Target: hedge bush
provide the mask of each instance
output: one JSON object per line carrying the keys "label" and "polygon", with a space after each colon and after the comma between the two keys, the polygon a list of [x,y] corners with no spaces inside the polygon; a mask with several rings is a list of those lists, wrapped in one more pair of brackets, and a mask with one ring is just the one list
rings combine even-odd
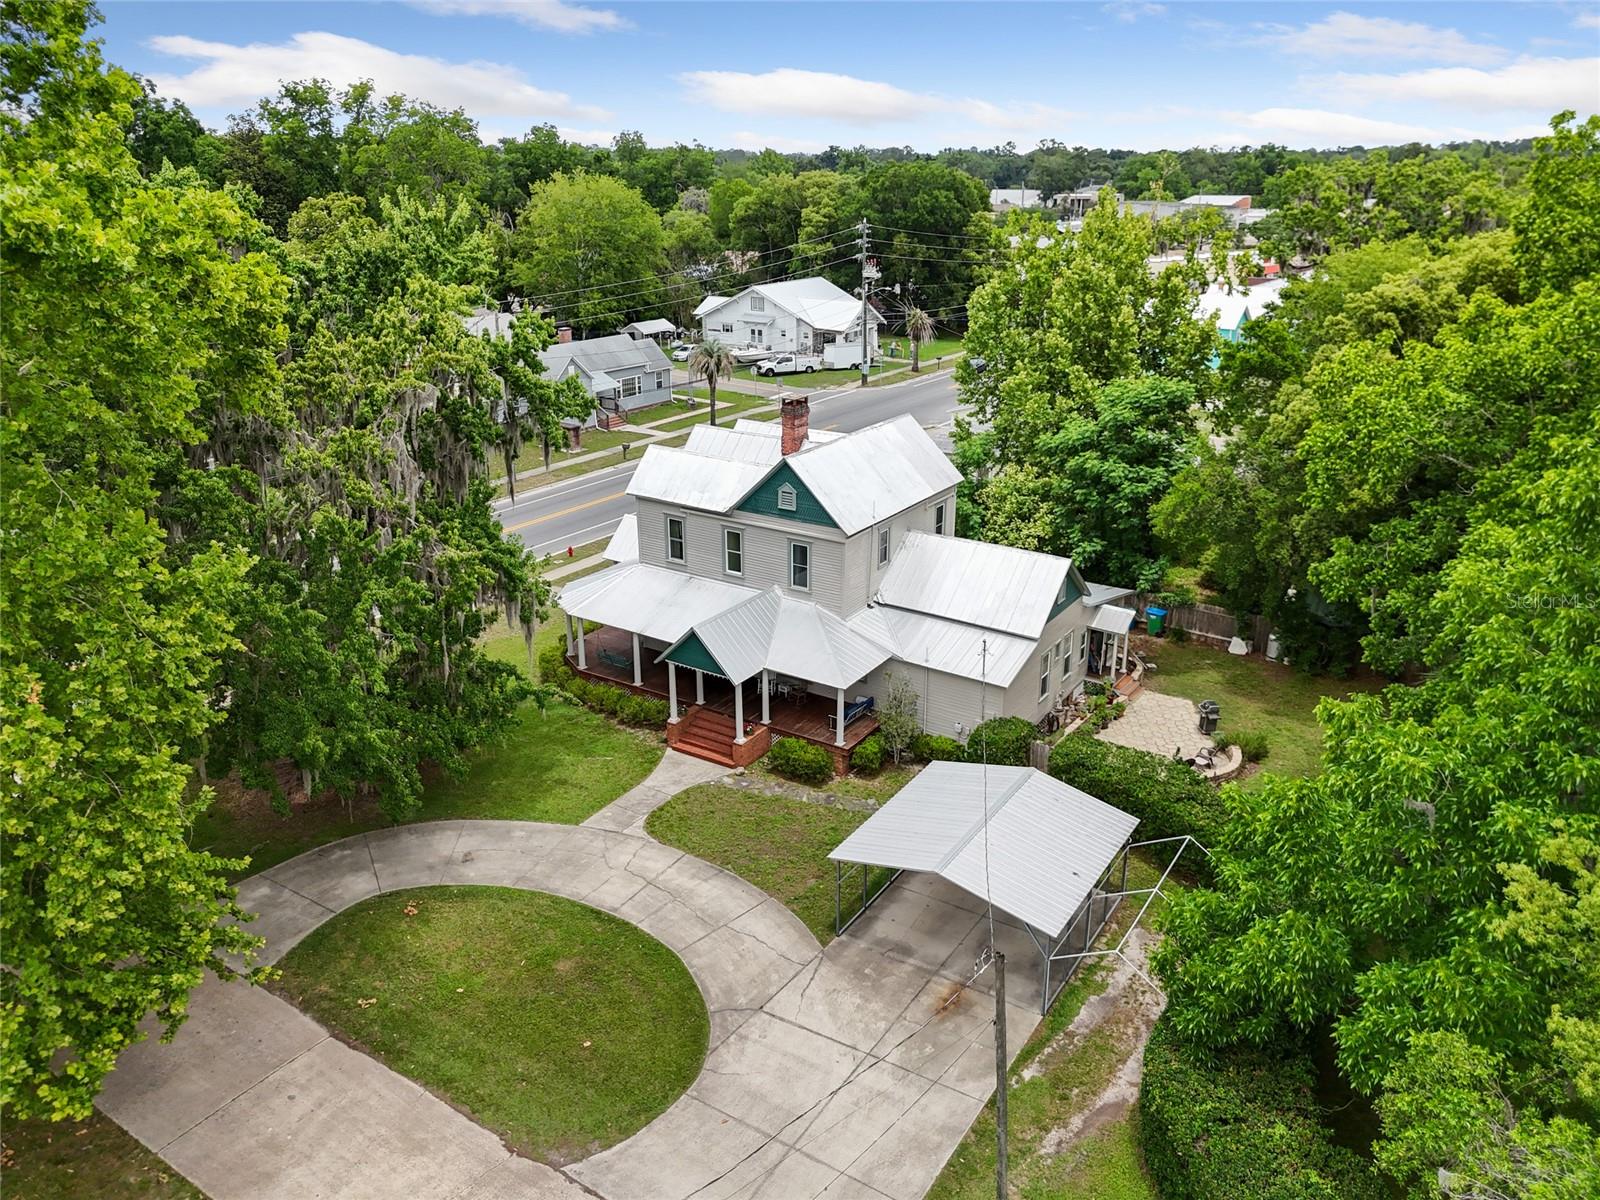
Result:
{"label": "hedge bush", "polygon": [[1038,734],[1031,722],[1019,717],[997,717],[984,722],[974,728],[966,744],[966,758],[973,763],[987,761],[990,765],[1027,766],[1029,761],[1029,747]]}
{"label": "hedge bush", "polygon": [[1379,1200],[1390,1195],[1375,1170],[1352,1151],[1334,1144],[1320,1120],[1311,1061],[1299,1046],[1235,1047],[1212,1053],[1188,1046],[1164,1020],[1157,1022],[1146,1047],[1140,1095],[1138,1131],[1145,1164],[1164,1200]]}
{"label": "hedge bush", "polygon": [[960,742],[953,738],[941,735],[923,733],[917,736],[912,742],[911,753],[914,759],[925,762],[946,761],[954,761],[961,762],[966,760],[966,749]]}
{"label": "hedge bush", "polygon": [[630,725],[660,729],[666,725],[670,707],[666,701],[634,693],[624,688],[580,676],[565,663],[563,645],[559,643],[541,648],[538,660],[541,681],[559,688],[579,704]]}
{"label": "hedge bush", "polygon": [[850,769],[867,774],[875,774],[882,769],[886,753],[883,739],[880,734],[876,733],[870,735],[855,747],[850,756]]}
{"label": "hedge bush", "polygon": [[[1140,841],[1190,834],[1209,847],[1222,824],[1223,808],[1218,791],[1190,767],[1181,762],[1099,740],[1082,732],[1062,737],[1050,754],[1048,770],[1051,775],[1140,819],[1135,836]],[[1204,856],[1185,856],[1185,863],[1197,866]]]}
{"label": "hedge bush", "polygon": [[777,774],[799,782],[820,785],[831,781],[834,775],[834,765],[832,755],[822,747],[799,738],[778,738],[772,744],[766,758],[767,767]]}

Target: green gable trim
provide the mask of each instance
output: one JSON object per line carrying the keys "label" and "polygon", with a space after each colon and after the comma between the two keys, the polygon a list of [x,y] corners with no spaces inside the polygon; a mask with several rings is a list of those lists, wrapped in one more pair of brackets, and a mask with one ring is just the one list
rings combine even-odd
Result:
{"label": "green gable trim", "polygon": [[[789,464],[783,463],[763,481],[739,507],[739,511],[796,521],[809,524],[838,528],[837,523],[802,482]],[[783,509],[778,506],[778,490],[786,484],[796,492],[796,504],[793,510]]]}
{"label": "green gable trim", "polygon": [[1051,609],[1048,619],[1053,619],[1082,597],[1083,593],[1077,586],[1071,571],[1069,571],[1064,582],[1065,586],[1064,592]]}
{"label": "green gable trim", "polygon": [[696,633],[691,631],[663,656],[665,660],[687,668],[709,672],[726,678],[726,672],[706,648]]}

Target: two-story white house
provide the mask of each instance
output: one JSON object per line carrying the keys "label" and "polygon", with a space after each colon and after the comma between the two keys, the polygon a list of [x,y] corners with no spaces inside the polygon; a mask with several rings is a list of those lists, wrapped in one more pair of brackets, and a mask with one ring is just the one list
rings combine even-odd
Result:
{"label": "two-story white house", "polygon": [[[694,319],[700,323],[702,341],[716,341],[729,348],[760,347],[776,352],[824,355],[826,346],[837,342],[859,344],[862,339],[862,302],[822,277],[815,277],[752,285],[732,297],[708,296],[694,309]],[[882,316],[868,305],[867,348],[870,361],[876,357]]]}
{"label": "two-story white house", "polygon": [[561,588],[570,663],[579,672],[670,699],[669,742],[690,753],[742,766],[764,753],[773,735],[801,736],[831,749],[842,771],[851,749],[878,727],[873,710],[896,676],[914,689],[924,730],[961,738],[985,718],[1012,714],[1035,722],[1082,686],[1090,659],[1090,639],[1119,638],[1123,659],[1132,611],[1105,602],[1127,592],[1087,585],[1068,559],[954,536],[956,469],[912,417],[903,416],[847,435],[810,429],[808,399],[788,397],[778,423],[740,421],[732,428],[696,427],[683,448],[649,447],[628,487],[638,507],[607,549],[616,565]]}

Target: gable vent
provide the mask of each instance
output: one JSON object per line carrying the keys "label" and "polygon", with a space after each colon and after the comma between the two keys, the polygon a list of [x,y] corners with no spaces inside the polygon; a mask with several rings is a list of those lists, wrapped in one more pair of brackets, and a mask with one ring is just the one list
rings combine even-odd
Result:
{"label": "gable vent", "polygon": [[777,507],[784,511],[795,511],[797,507],[797,493],[795,487],[785,482],[779,488],[777,492]]}

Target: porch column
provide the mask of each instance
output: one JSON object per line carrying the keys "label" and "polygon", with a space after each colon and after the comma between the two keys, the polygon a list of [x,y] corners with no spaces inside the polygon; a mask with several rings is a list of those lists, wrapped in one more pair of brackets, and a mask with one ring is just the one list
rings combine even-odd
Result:
{"label": "porch column", "polygon": [[741,745],[745,743],[744,731],[744,720],[742,698],[742,683],[734,683],[734,711],[735,731],[734,744]]}
{"label": "porch column", "polygon": [[675,723],[679,720],[678,712],[676,676],[676,664],[669,660],[668,668],[669,682],[669,723]]}
{"label": "porch column", "polygon": [[837,688],[836,727],[836,745],[842,747],[846,744],[845,731],[845,689],[842,685]]}
{"label": "porch column", "polygon": [[695,675],[696,705],[702,705],[705,703],[704,696],[704,676],[703,672],[697,669]]}
{"label": "porch column", "polygon": [[633,682],[636,687],[642,686],[642,663],[640,637],[635,631],[631,636],[632,640]]}
{"label": "porch column", "polygon": [[579,619],[576,626],[576,640],[577,664],[579,669],[583,670],[587,668],[585,643],[586,639],[583,626],[583,621]]}
{"label": "porch column", "polygon": [[771,721],[770,712],[770,688],[769,673],[767,669],[763,669],[760,676],[761,696],[761,723],[770,725]]}
{"label": "porch column", "polygon": [[573,617],[569,614],[563,614],[565,624],[566,646],[566,652],[569,657],[575,653],[573,626]]}

